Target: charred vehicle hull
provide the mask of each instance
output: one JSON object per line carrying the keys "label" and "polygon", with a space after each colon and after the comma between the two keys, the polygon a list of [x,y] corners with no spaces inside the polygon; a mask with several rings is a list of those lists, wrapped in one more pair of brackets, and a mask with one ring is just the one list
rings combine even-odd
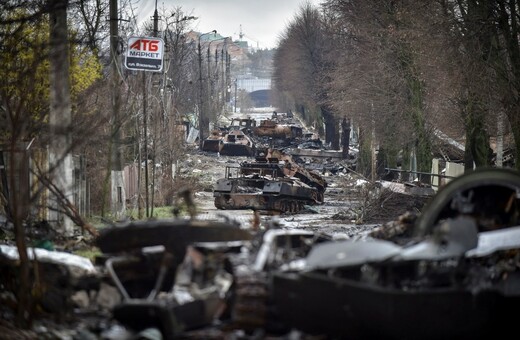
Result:
{"label": "charred vehicle hull", "polygon": [[312,272],[299,275],[284,273],[276,273],[273,278],[274,298],[281,319],[287,324],[311,334],[326,334],[340,338],[357,339],[377,338],[392,339],[439,339],[443,338],[468,339],[496,338],[509,332],[515,332],[515,322],[511,313],[520,300],[518,296],[511,297],[495,291],[484,291],[475,294],[468,290],[455,288],[433,289],[418,292],[368,285],[355,280],[340,277],[332,278],[325,272]]}
{"label": "charred vehicle hull", "polygon": [[252,140],[246,135],[251,133],[251,129],[256,126],[256,120],[249,118],[244,118],[242,119],[233,119],[229,127],[215,130],[203,141],[202,147],[202,151],[213,152],[218,152],[224,155],[235,156],[253,156],[255,151],[255,146]]}
{"label": "charred vehicle hull", "polygon": [[283,212],[296,212],[302,210],[305,205],[312,205],[320,203],[318,199],[319,194],[317,189],[310,187],[299,181],[288,179],[283,181],[271,180],[265,178],[242,178],[233,180],[225,179],[218,180],[214,194],[215,198],[215,206],[219,209],[244,209],[271,210]]}
{"label": "charred vehicle hull", "polygon": [[[104,254],[106,270],[122,297],[122,302],[115,305],[112,311],[114,319],[134,331],[139,332],[151,327],[158,329],[161,334],[160,339],[180,339],[184,332],[210,325],[220,316],[225,305],[226,294],[215,289],[205,294],[193,295],[186,299],[187,290],[183,290],[184,294],[176,295],[174,287],[181,288],[186,283],[206,284],[219,277],[223,278],[224,264],[220,261],[227,256],[226,252],[237,242],[242,246],[253,237],[251,233],[228,221],[212,221],[175,219],[168,220],[140,221],[120,224],[103,230],[97,240],[97,244]],[[210,253],[213,260],[211,268],[188,266],[190,255],[196,253],[195,249],[201,249]],[[184,269],[188,268],[183,279],[179,280],[178,273]],[[212,248],[210,244],[217,244],[218,248]],[[182,283],[187,278],[193,280]],[[231,286],[227,285],[225,291]]]}
{"label": "charred vehicle hull", "polygon": [[266,137],[277,138],[292,139],[304,136],[302,127],[294,125],[280,124],[273,120],[262,120],[259,126],[253,128],[253,135],[260,137]]}
{"label": "charred vehicle hull", "polygon": [[218,180],[214,190],[215,206],[220,209],[246,209],[267,210],[283,212],[296,212],[302,210],[305,205],[313,205],[322,203],[327,183],[318,175],[299,167],[294,163],[288,166],[288,162],[281,164],[278,158],[272,158],[268,161],[244,162],[238,167],[227,167],[225,177]]}
{"label": "charred vehicle hull", "polygon": [[450,338],[466,339],[497,338],[516,331],[515,313],[510,313],[520,301],[520,271],[518,265],[520,250],[520,173],[495,169],[474,172],[456,179],[443,188],[433,199],[413,226],[413,237],[405,236],[403,241],[369,238],[363,241],[350,241],[326,242],[312,248],[305,260],[304,270],[273,273],[273,300],[278,312],[277,318],[286,324],[312,334],[324,334],[341,338],[429,339]]}
{"label": "charred vehicle hull", "polygon": [[231,130],[224,138],[219,151],[221,155],[236,156],[254,156],[255,150],[254,144],[250,138],[240,130]]}
{"label": "charred vehicle hull", "polygon": [[224,142],[224,133],[220,131],[213,131],[211,135],[203,141],[202,147],[202,151],[215,152],[220,152],[221,149]]}

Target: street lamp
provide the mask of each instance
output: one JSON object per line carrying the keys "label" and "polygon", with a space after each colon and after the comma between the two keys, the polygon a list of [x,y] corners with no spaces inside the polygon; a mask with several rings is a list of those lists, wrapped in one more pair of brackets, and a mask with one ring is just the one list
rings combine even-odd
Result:
{"label": "street lamp", "polygon": [[[215,87],[218,86],[218,78],[213,77],[212,78],[211,71],[211,56],[212,52],[211,49],[211,44],[215,42],[219,42],[223,41],[225,46],[227,44],[227,40],[232,37],[223,37],[217,39],[211,40],[208,45],[207,52],[207,58],[208,66],[207,64],[208,72],[208,108],[211,112],[208,113],[212,115],[212,111],[214,108],[214,102],[213,98],[214,92]],[[217,76],[218,77],[217,61],[218,59],[218,48],[215,48],[215,68]]]}
{"label": "street lamp", "polygon": [[[208,54],[208,66],[210,63],[211,43],[221,41],[223,41],[223,46],[221,50],[222,56],[222,61],[224,58],[224,51],[225,51],[227,56],[227,44],[230,39],[231,41],[231,37],[229,36],[230,37],[225,37],[213,40],[209,43],[207,52]],[[218,67],[218,47],[216,47],[215,50],[215,69],[219,68]],[[217,80],[218,78],[218,73],[216,72]],[[208,69],[208,73],[209,75],[209,71]]]}
{"label": "street lamp", "polygon": [[202,63],[201,42],[201,38],[205,35],[211,34],[212,32],[215,36],[218,31],[214,30],[209,32],[198,35],[198,53],[199,75],[199,131],[199,146],[201,151],[202,149],[204,138],[204,124],[203,95],[202,72]]}

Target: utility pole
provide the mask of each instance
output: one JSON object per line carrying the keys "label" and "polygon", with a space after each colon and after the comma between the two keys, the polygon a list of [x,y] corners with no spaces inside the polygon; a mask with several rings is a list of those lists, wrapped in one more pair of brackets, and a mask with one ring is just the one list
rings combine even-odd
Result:
{"label": "utility pole", "polygon": [[118,219],[125,217],[126,205],[126,199],[123,170],[121,134],[121,125],[120,108],[121,104],[120,83],[120,60],[118,50],[119,39],[118,30],[118,25],[119,21],[118,14],[118,0],[110,0],[110,46],[111,68],[111,90],[112,116],[111,129],[112,127],[111,142],[111,208],[112,214]]}
{"label": "utility pole", "polygon": [[[149,194],[148,187],[149,183],[148,162],[148,139],[147,116],[147,97],[148,93],[147,89],[146,72],[143,72],[143,121],[144,147],[145,169],[144,167],[145,175],[145,204],[146,218],[150,217],[149,214]],[[141,166],[141,164],[138,165]]]}
{"label": "utility pole", "polygon": [[198,55],[199,77],[199,125],[199,150],[202,150],[203,144],[203,138],[204,132],[203,134],[204,127],[203,118],[204,114],[203,105],[203,94],[202,71],[202,56],[200,38],[201,38],[199,35],[198,44]]}
{"label": "utility pole", "polygon": [[201,40],[202,36],[213,33],[215,36],[218,31],[214,30],[209,32],[198,35],[198,55],[199,77],[199,147],[201,151],[202,149],[204,138],[204,128],[206,120],[205,113],[203,106],[204,105],[203,96],[204,90],[203,92],[202,69],[202,57]]}
{"label": "utility pole", "polygon": [[230,77],[230,65],[231,57],[226,48],[226,55],[225,53],[226,58],[225,73],[226,74],[225,79],[226,99],[226,103],[229,103],[230,101],[230,94],[231,90],[230,88],[231,84]]}
{"label": "utility pole", "polygon": [[[148,100],[147,96],[148,96],[146,77],[146,72],[143,72],[143,119],[144,141],[145,167],[145,203],[146,217],[149,218],[150,216],[150,210],[149,187],[149,181],[148,142],[147,104]],[[153,18],[153,36],[157,38],[158,32],[158,21],[157,0],[155,2],[155,8]]]}
{"label": "utility pole", "polygon": [[72,182],[72,157],[70,153],[72,146],[71,128],[72,124],[70,89],[70,73],[67,18],[67,12],[68,0],[56,0],[50,2],[53,8],[50,18],[50,93],[50,107],[49,120],[52,137],[50,144],[49,160],[54,182],[60,193],[52,197],[52,208],[49,214],[51,221],[56,221],[65,233],[69,235],[73,233],[73,224],[71,219],[61,212],[64,198],[73,203]]}
{"label": "utility pole", "polygon": [[158,17],[157,4],[157,0],[156,0],[155,5],[155,7],[153,19],[153,36],[156,37],[157,37],[158,33]]}

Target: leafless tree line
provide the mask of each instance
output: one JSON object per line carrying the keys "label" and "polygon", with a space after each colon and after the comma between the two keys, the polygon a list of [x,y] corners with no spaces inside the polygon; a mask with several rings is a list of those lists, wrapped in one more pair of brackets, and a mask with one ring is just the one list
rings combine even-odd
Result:
{"label": "leafless tree line", "polygon": [[[373,1],[351,0],[325,0],[319,8],[305,3],[289,24],[281,37],[275,64],[275,80],[280,104],[298,110],[309,123],[325,127],[326,141],[337,147],[338,121],[344,117],[351,119],[360,130],[362,153],[374,140],[385,153],[389,166],[395,163],[401,153],[403,160],[412,151],[416,152],[419,171],[430,171],[437,130],[457,140],[463,140],[465,144],[464,163],[470,168],[490,165],[490,136],[493,141],[504,135],[509,137],[517,159],[519,150],[519,86],[520,54],[518,35],[518,2],[501,0],[482,1],[470,0],[448,0],[426,1],[392,0]],[[505,126],[505,131],[500,131],[500,126]]]}

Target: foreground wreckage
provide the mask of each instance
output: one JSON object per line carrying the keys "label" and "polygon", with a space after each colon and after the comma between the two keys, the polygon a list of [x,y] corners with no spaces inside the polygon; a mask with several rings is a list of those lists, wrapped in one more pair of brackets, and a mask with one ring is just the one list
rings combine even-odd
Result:
{"label": "foreground wreckage", "polygon": [[230,299],[227,295],[232,284],[232,271],[226,258],[226,253],[242,245],[246,241],[251,239],[251,233],[227,222],[188,220],[169,220],[132,223],[103,230],[97,242],[100,249],[109,256],[105,263],[108,272],[124,301],[113,309],[113,317],[122,324],[136,332],[151,328],[159,329],[164,339],[173,339],[188,331],[210,325],[219,318],[225,318],[224,313],[230,313],[226,306]]}
{"label": "foreground wreckage", "polygon": [[278,151],[271,151],[265,156],[257,157],[255,162],[242,162],[239,167],[227,166],[225,172],[225,178],[219,179],[214,190],[215,206],[220,209],[249,209],[295,213],[303,209],[305,205],[313,205],[322,203],[327,184],[325,180],[318,174],[309,171],[292,161],[291,157]]}
{"label": "foreground wreckage", "polygon": [[506,170],[485,170],[474,172],[456,179],[441,190],[430,203],[410,230],[402,229],[402,233],[387,234],[387,239],[368,238],[364,241],[344,241],[323,243],[314,247],[306,259],[302,270],[290,272],[273,272],[273,300],[284,323],[309,333],[324,334],[342,338],[436,339],[445,337],[470,339],[498,337],[517,331],[515,311],[520,300],[520,174]]}
{"label": "foreground wreckage", "polygon": [[[100,248],[106,252],[121,252],[131,248],[158,245],[164,246],[160,260],[145,256],[144,248],[138,253],[116,257],[107,263],[110,272],[120,270],[124,280],[112,275],[118,287],[125,285],[134,286],[133,292],[120,288],[125,301],[113,310],[115,318],[128,327],[138,330],[148,327],[158,327],[166,338],[221,338],[238,329],[249,334],[286,335],[295,330],[308,334],[351,339],[382,338],[388,339],[495,338],[516,331],[516,307],[520,301],[520,174],[504,170],[475,171],[455,180],[442,189],[416,221],[409,222],[408,228],[389,223],[393,232],[373,231],[368,237],[357,240],[333,240],[328,236],[304,230],[284,230],[269,225],[265,231],[251,234],[234,225],[210,224],[204,229],[193,220],[186,225],[144,224],[111,230],[100,236]],[[145,293],[136,279],[142,280],[146,268],[155,268],[158,279],[145,281],[152,293]],[[173,298],[160,290],[182,293],[188,297],[183,304],[179,297]]]}
{"label": "foreground wreckage", "polygon": [[114,319],[138,335],[149,329],[157,329],[164,339],[196,339],[223,338],[225,334],[237,330],[251,333],[259,329],[287,332],[285,327],[272,320],[268,313],[269,301],[268,273],[287,264],[287,258],[292,260],[306,256],[312,244],[330,240],[326,235],[320,236],[308,231],[279,229],[273,224],[265,231],[255,235],[231,221],[206,221],[177,219],[170,221],[151,221],[125,224],[103,230],[99,237],[97,244],[104,253],[106,269],[123,299],[112,311]]}
{"label": "foreground wreckage", "polygon": [[[333,339],[344,338],[426,339],[455,338],[462,339],[499,338],[516,331],[516,309],[520,299],[520,175],[516,172],[496,169],[472,172],[456,179],[440,190],[417,220],[407,220],[408,224],[390,223],[371,232],[368,237],[357,240],[334,240],[326,235],[299,229],[281,229],[272,221],[261,231],[254,232],[243,229],[233,221],[168,220],[133,222],[103,229],[97,240],[106,272],[122,298],[111,310],[113,318],[130,330],[135,334],[150,329],[159,330],[163,339],[244,338],[245,334],[256,338],[274,335],[286,336],[293,330]],[[0,251],[0,259],[15,263],[15,256],[2,247]],[[38,260],[65,263],[62,259],[39,253]],[[74,265],[92,276],[92,268],[74,260]],[[65,291],[61,286],[55,285],[53,294]],[[61,311],[62,305],[54,305],[54,311]],[[62,270],[56,272],[62,281]]]}

